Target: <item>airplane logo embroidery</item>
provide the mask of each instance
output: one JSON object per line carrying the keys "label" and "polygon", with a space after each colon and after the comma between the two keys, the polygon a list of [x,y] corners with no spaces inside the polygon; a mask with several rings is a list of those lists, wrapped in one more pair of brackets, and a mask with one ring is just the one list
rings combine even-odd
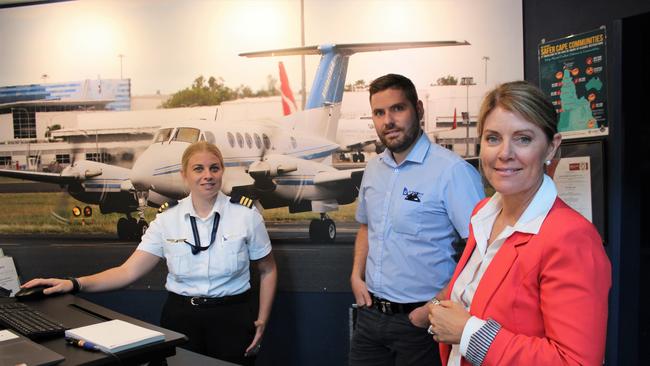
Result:
{"label": "airplane logo embroidery", "polygon": [[413,191],[409,191],[405,186],[403,190],[403,195],[405,196],[405,200],[416,202],[421,202],[420,197],[422,194],[421,192]]}

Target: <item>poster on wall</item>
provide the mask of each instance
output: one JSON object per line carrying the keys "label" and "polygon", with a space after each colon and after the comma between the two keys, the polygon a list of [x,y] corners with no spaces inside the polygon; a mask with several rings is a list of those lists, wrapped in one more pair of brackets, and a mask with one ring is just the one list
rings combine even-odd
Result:
{"label": "poster on wall", "polygon": [[574,138],[590,136],[607,135],[609,122],[607,116],[606,43],[606,30],[604,26],[596,30],[551,41],[542,41],[538,48],[538,54],[540,75],[539,79],[541,88],[551,99],[559,115],[558,128],[564,138]]}

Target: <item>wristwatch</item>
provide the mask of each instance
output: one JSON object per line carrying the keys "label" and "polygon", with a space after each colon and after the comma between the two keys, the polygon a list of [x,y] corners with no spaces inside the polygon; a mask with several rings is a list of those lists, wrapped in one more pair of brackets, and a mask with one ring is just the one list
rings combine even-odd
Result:
{"label": "wristwatch", "polygon": [[75,294],[79,292],[81,289],[81,287],[79,281],[74,277],[66,277],[66,279],[71,281],[73,285],[73,287],[71,291],[70,292],[71,294]]}

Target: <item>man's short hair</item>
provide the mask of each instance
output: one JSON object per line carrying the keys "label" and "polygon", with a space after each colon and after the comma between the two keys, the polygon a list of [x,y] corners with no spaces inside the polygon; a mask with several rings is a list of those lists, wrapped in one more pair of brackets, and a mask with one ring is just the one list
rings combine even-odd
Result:
{"label": "man's short hair", "polygon": [[387,74],[372,81],[369,87],[370,100],[374,94],[389,89],[395,89],[402,90],[408,101],[412,104],[413,108],[417,110],[418,97],[416,89],[412,81],[403,75],[395,74]]}

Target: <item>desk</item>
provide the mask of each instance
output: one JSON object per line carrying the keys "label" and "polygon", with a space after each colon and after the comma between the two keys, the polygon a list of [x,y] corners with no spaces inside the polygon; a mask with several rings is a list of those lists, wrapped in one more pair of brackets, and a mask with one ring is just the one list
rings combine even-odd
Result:
{"label": "desk", "polygon": [[[74,328],[114,319],[120,319],[141,326],[162,332],[165,336],[164,342],[151,343],[137,348],[117,353],[122,365],[141,364],[153,359],[165,358],[176,354],[176,346],[186,342],[187,338],[183,334],[168,330],[124,315],[69,294],[47,297],[42,300],[27,302],[28,305],[57,320],[68,328]],[[118,363],[115,357],[99,352],[92,352],[68,345],[61,336],[43,340],[37,340],[38,343],[64,356],[65,360],[57,365],[102,365],[114,363]]]}

